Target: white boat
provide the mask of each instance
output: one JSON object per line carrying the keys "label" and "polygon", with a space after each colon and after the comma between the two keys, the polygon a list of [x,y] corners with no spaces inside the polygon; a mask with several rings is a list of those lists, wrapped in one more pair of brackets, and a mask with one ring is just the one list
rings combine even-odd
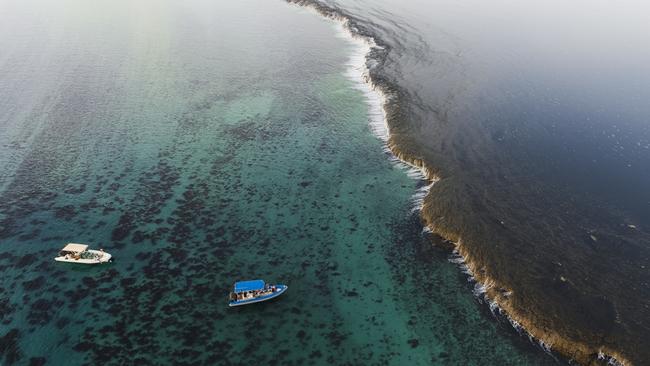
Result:
{"label": "white boat", "polygon": [[58,257],[54,258],[56,261],[85,264],[96,264],[110,262],[112,255],[101,250],[94,250],[88,249],[88,245],[73,243],[68,243],[60,252]]}

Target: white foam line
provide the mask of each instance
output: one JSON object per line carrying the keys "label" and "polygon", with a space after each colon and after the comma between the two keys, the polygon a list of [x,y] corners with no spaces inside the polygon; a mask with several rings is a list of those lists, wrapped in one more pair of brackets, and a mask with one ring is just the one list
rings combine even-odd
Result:
{"label": "white foam line", "polygon": [[[354,35],[350,30],[347,19],[337,20],[333,19],[337,32],[337,36],[354,45],[355,50],[350,56],[346,64],[347,69],[344,75],[354,82],[355,88],[363,93],[368,105],[369,124],[374,135],[386,143],[389,137],[389,130],[386,120],[386,115],[384,107],[387,97],[380,89],[373,86],[369,76],[369,70],[367,66],[367,56],[373,48],[378,47],[373,40],[367,38]],[[386,145],[385,150],[390,151]]]}
{"label": "white foam line", "polygon": [[[460,270],[468,276],[468,282],[475,282],[473,294],[480,303],[486,302],[493,316],[505,318],[520,336],[525,336],[534,345],[538,347],[551,357],[557,360],[552,352],[552,345],[546,343],[542,340],[534,337],[517,321],[509,316],[509,314],[500,307],[497,302],[489,298],[487,294],[488,289],[495,285],[489,282],[483,284],[477,281],[471,270],[467,265],[463,256],[459,253],[457,249],[454,249],[448,258],[448,261],[458,266]],[[598,359],[605,362],[609,365],[614,366],[627,366],[612,356],[608,355],[599,350]],[[458,243],[455,243],[456,248]]]}
{"label": "white foam line", "polygon": [[602,350],[599,350],[598,355],[598,359],[605,362],[609,365],[614,366],[625,366],[625,365],[614,358],[602,352]]}
{"label": "white foam line", "polygon": [[412,198],[412,212],[420,212],[424,206],[424,201],[435,181],[429,181],[423,168],[418,167],[401,160],[392,152],[388,145],[390,131],[387,122],[385,107],[388,97],[381,89],[374,86],[369,76],[368,61],[367,57],[371,50],[379,47],[372,39],[359,36],[351,32],[347,19],[330,19],[334,22],[337,32],[337,36],[344,39],[354,45],[355,50],[346,63],[347,69],[344,75],[354,82],[355,88],[363,93],[368,106],[369,125],[373,134],[384,142],[383,151],[396,166],[404,169],[408,177],[419,182],[426,182],[430,183],[417,189]]}
{"label": "white foam line", "polygon": [[491,313],[495,318],[500,317],[505,318],[520,336],[525,336],[534,345],[538,346],[546,353],[552,357],[555,358],[552,352],[551,346],[534,337],[517,321],[509,316],[503,309],[499,307],[498,303],[488,297],[487,292],[494,285],[490,282],[484,283],[477,281],[472,271],[467,265],[463,256],[462,257],[456,248],[450,255],[448,261],[458,266],[460,270],[468,276],[468,282],[474,282],[475,284],[472,292],[478,302],[487,304]]}

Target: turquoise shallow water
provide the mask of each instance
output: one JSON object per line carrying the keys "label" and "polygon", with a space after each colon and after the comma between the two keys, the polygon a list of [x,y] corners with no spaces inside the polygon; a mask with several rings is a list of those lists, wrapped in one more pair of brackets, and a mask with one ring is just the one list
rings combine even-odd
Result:
{"label": "turquoise shallow water", "polygon": [[[545,364],[554,360],[516,335],[509,326],[489,318],[487,308],[472,298],[472,286],[442,250],[434,249],[422,230],[411,196],[422,183],[411,179],[383,151],[382,142],[371,134],[366,98],[344,74],[354,45],[335,35],[336,27],[308,11],[278,2],[255,1],[220,4],[193,0],[184,4],[116,1],[93,4],[69,0],[64,8],[38,1],[7,5],[3,17],[12,21],[13,34],[2,33],[1,88],[0,175],[0,266],[3,276],[0,288],[0,364],[325,364]],[[289,291],[275,302],[234,309],[227,308],[227,293],[234,280],[258,278],[289,284]],[[112,264],[85,268],[53,262],[56,252],[67,241],[85,242],[114,254]],[[30,13],[29,22],[12,16]]]}

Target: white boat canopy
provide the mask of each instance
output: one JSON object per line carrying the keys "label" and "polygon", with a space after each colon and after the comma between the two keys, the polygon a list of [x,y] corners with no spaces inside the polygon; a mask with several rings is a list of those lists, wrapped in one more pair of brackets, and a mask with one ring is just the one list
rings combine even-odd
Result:
{"label": "white boat canopy", "polygon": [[85,251],[88,247],[88,245],[82,244],[73,243],[69,243],[61,250],[65,252],[69,252],[80,253]]}

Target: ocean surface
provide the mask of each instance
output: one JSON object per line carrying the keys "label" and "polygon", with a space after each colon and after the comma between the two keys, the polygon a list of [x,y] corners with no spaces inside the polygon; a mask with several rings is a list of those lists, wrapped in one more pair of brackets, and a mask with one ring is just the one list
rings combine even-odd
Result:
{"label": "ocean surface", "polygon": [[[25,0],[0,2],[0,274],[0,365],[178,365],[283,364],[495,365],[554,364],[560,362],[515,330],[505,318],[493,315],[487,305],[474,295],[475,284],[423,228],[415,194],[429,184],[387,152],[382,134],[378,97],[360,82],[364,54],[362,44],[347,37],[341,26],[299,6],[268,0],[228,1]],[[289,292],[273,302],[232,309],[227,307],[227,294],[234,281],[255,278],[288,284]],[[55,262],[53,258],[66,242],[82,242],[114,254],[114,263],[85,267]]]}
{"label": "ocean surface", "polygon": [[546,1],[350,0],[296,1],[319,9],[324,15],[349,22],[351,31],[374,40],[378,47],[368,61],[373,82],[390,95],[387,110],[393,150],[408,161],[425,166],[437,180],[424,202],[423,218],[433,231],[453,241],[489,297],[544,344],[581,363],[603,360],[640,364],[650,363],[650,273],[650,7],[647,3],[636,1]]}

